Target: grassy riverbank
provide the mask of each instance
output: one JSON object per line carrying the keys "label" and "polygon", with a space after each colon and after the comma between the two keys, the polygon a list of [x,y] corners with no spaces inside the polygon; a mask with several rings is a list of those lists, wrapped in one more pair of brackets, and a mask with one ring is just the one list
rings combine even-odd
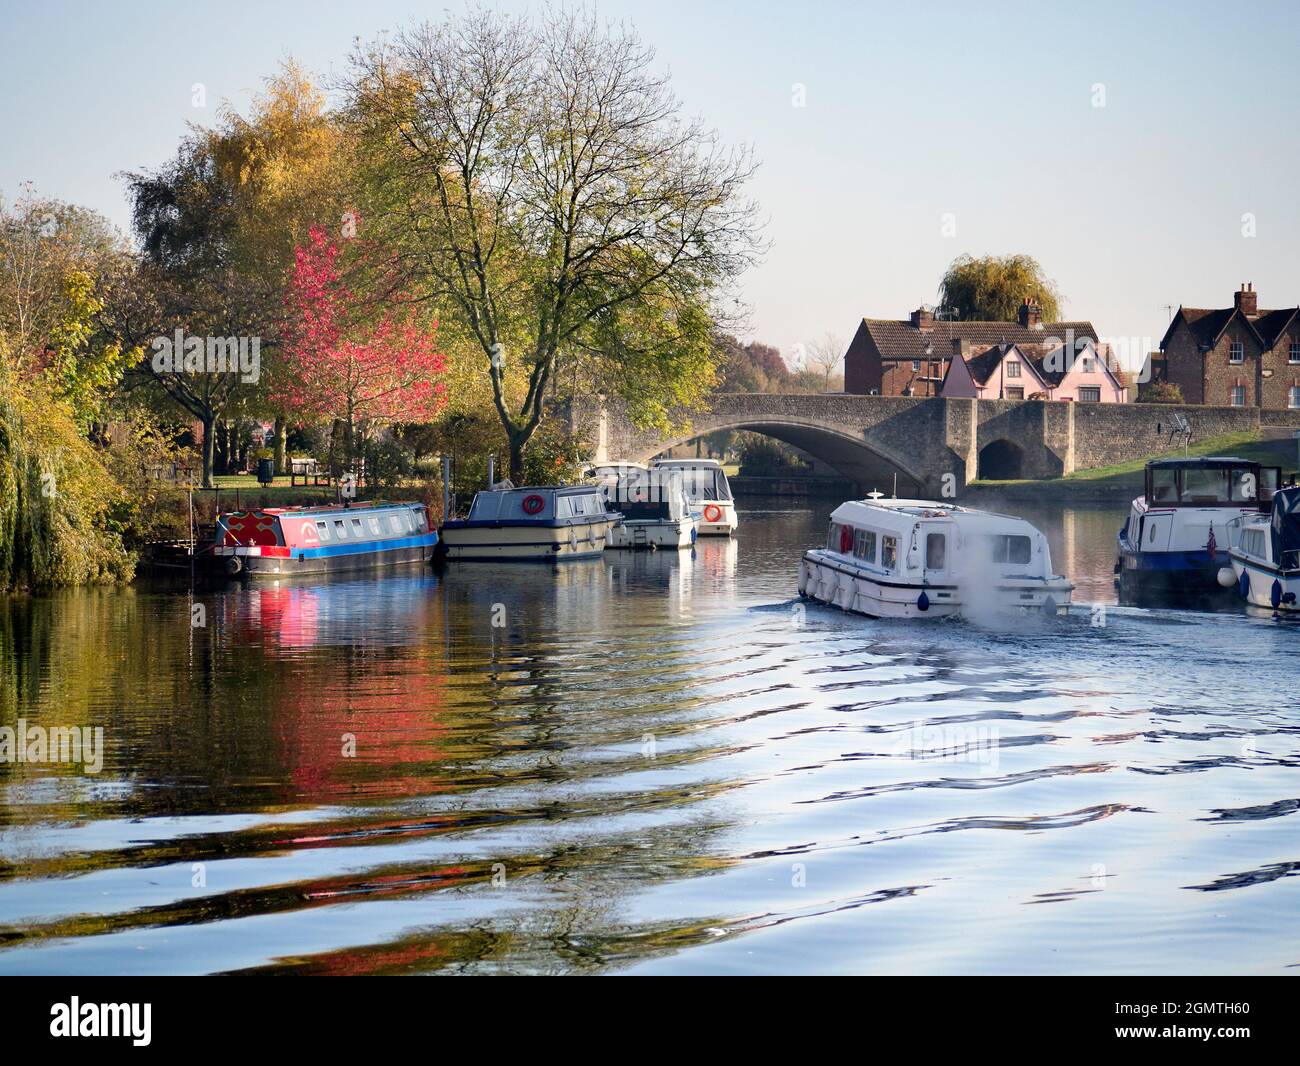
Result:
{"label": "grassy riverbank", "polygon": [[[965,495],[997,497],[1002,499],[1069,502],[1126,502],[1142,492],[1144,465],[1152,456],[1112,466],[1076,471],[1062,478],[1035,480],[976,480],[967,486]],[[1257,461],[1264,465],[1281,466],[1284,477],[1296,469],[1296,443],[1291,438],[1263,439],[1258,433],[1242,433],[1216,437],[1193,443],[1186,451],[1191,456],[1228,455]],[[1163,453],[1163,457],[1176,457],[1184,454],[1180,448]]]}

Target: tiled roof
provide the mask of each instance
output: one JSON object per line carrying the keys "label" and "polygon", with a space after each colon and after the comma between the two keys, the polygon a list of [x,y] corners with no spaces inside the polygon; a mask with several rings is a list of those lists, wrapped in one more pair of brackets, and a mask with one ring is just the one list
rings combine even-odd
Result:
{"label": "tiled roof", "polygon": [[[1065,339],[1067,331],[1072,330],[1075,337],[1087,337],[1095,342],[1099,339],[1090,321],[1066,321],[1042,324],[1041,328],[1029,328],[1014,322],[982,321],[934,321],[932,328],[922,331],[908,320],[881,320],[864,318],[863,323],[885,360],[911,360],[931,358],[951,359],[953,340],[967,340],[972,347],[1004,344],[1036,343],[1050,337]],[[924,351],[927,344],[932,346],[932,353]]]}
{"label": "tiled roof", "polygon": [[[1180,307],[1160,343],[1160,349],[1164,350],[1169,338],[1180,319],[1187,324],[1197,342],[1207,348],[1217,343],[1224,330],[1237,313],[1236,308],[1207,309]],[[1253,331],[1265,350],[1272,348],[1281,334],[1300,309],[1294,308],[1263,309],[1253,316],[1242,316],[1248,327]]]}

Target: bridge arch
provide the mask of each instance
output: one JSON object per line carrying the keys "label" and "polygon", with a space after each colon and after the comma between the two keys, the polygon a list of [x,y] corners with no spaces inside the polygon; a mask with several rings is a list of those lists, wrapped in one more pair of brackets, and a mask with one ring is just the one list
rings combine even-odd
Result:
{"label": "bridge arch", "polygon": [[999,480],[1015,480],[1025,477],[1025,450],[1018,444],[1005,438],[999,438],[984,445],[978,452],[977,469],[977,476],[982,479]]}
{"label": "bridge arch", "polygon": [[921,495],[925,486],[925,479],[909,463],[880,445],[848,431],[826,426],[811,419],[789,416],[767,418],[749,417],[703,419],[686,431],[667,436],[642,448],[638,454],[626,457],[638,462],[645,462],[669,449],[701,436],[716,432],[738,430],[760,433],[798,448],[858,484],[863,492],[875,489],[888,493],[893,490],[895,474],[899,495]]}

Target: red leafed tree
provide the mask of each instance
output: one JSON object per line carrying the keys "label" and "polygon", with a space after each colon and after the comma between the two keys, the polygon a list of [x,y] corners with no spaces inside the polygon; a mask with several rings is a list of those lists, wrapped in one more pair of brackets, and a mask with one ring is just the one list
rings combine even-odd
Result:
{"label": "red leafed tree", "polygon": [[[300,416],[341,418],[346,426],[348,459],[352,456],[355,430],[382,421],[425,421],[433,419],[445,404],[444,358],[434,345],[436,322],[432,328],[416,324],[412,306],[399,295],[388,299],[381,310],[359,296],[345,277],[340,249],[320,227],[311,227],[308,243],[297,248],[287,294],[283,349],[285,364],[285,407]],[[367,251],[361,246],[351,276],[365,274]],[[386,292],[392,286],[374,282],[374,271],[369,271],[373,286]]]}

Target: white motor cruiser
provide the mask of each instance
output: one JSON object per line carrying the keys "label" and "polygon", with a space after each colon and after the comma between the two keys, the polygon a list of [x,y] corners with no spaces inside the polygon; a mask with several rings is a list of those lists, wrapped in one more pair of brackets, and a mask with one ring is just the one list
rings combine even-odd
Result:
{"label": "white motor cruiser", "polygon": [[1039,530],[1023,519],[931,501],[881,498],[845,502],[833,512],[826,547],[806,551],[801,562],[798,582],[800,595],[867,616],[893,618],[936,617],[1035,610],[1052,616],[1069,606],[1074,585],[1053,572],[1047,540]]}
{"label": "white motor cruiser", "polygon": [[693,508],[686,493],[681,475],[672,469],[659,471],[639,464],[620,463],[599,466],[592,472],[601,485],[609,509],[622,513],[622,521],[610,530],[606,546],[611,549],[678,549],[691,547],[697,539],[700,512]]}
{"label": "white motor cruiser", "polygon": [[700,535],[720,535],[729,536],[736,530],[738,523],[733,497],[724,471],[716,460],[695,458],[655,460],[651,467],[652,471],[663,473],[680,473],[685,491],[692,507],[701,513],[698,531]]}
{"label": "white motor cruiser", "polygon": [[1273,495],[1270,512],[1243,518],[1233,532],[1233,545],[1230,551],[1231,568],[1222,568],[1219,573],[1219,582],[1229,588],[1234,584],[1248,604],[1284,612],[1300,612],[1300,486],[1278,489]]}

